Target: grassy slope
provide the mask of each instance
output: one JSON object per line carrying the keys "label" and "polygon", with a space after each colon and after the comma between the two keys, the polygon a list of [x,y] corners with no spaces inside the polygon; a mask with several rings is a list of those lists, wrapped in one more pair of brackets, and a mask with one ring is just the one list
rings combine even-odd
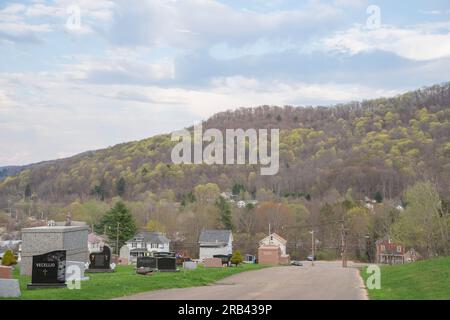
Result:
{"label": "grassy slope", "polygon": [[240,267],[234,267],[218,269],[207,269],[200,267],[195,270],[182,270],[177,273],[156,273],[150,276],[142,276],[135,273],[134,267],[130,266],[118,266],[115,273],[93,274],[85,274],[90,277],[90,281],[82,281],[80,290],[58,289],[27,290],[26,286],[30,281],[31,277],[25,276],[19,276],[19,270],[14,270],[14,277],[19,279],[22,295],[19,299],[71,300],[109,299],[153,290],[171,288],[180,288],[205,285],[240,272],[265,268],[261,265],[246,264]]}
{"label": "grassy slope", "polygon": [[[370,299],[379,300],[429,300],[433,299],[446,300],[450,300],[450,257],[440,258],[402,265],[386,266],[381,267],[381,290],[368,290]],[[365,269],[361,272],[362,277],[366,280],[367,276]]]}

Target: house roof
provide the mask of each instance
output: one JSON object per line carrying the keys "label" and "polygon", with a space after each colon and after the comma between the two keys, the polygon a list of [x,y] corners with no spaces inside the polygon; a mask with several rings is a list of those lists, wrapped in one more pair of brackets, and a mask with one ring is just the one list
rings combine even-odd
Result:
{"label": "house roof", "polygon": [[262,239],[260,242],[261,244],[264,240],[269,239],[270,241],[270,237],[272,237],[280,242],[280,243],[284,244],[288,243],[286,242],[288,241],[279,235],[275,233],[273,233],[268,236]]}
{"label": "house roof", "polygon": [[161,233],[155,232],[149,232],[145,231],[139,233],[133,237],[134,238],[130,240],[127,242],[140,241],[157,244],[166,244],[170,242],[170,240],[165,236]]}
{"label": "house roof", "polygon": [[89,235],[88,233],[88,242],[91,243],[104,243],[106,242],[105,238],[101,236],[94,233],[90,233]]}
{"label": "house roof", "polygon": [[228,243],[230,238],[232,234],[231,230],[203,230],[200,235],[199,240],[200,243]]}

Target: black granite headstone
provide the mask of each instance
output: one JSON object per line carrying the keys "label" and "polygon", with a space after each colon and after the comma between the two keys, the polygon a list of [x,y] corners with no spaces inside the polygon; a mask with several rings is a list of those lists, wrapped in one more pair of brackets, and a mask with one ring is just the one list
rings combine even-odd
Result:
{"label": "black granite headstone", "polygon": [[175,253],[173,252],[154,252],[153,255],[155,257],[171,257],[175,258]]}
{"label": "black granite headstone", "polygon": [[66,265],[66,250],[61,250],[59,251],[55,251],[40,255],[33,256],[32,261],[32,283],[27,285],[27,289],[50,288],[59,288],[66,287],[65,281]]}
{"label": "black granite headstone", "polygon": [[109,247],[108,246],[104,246],[102,252],[95,252],[90,254],[89,257],[89,263],[90,261],[89,267],[85,272],[111,272],[115,271],[110,268],[111,261],[111,252]]}
{"label": "black granite headstone", "polygon": [[158,270],[161,271],[170,271],[172,272],[177,271],[176,264],[176,258],[172,257],[159,257],[161,258],[157,258],[157,262]]}
{"label": "black granite headstone", "polygon": [[142,268],[157,269],[157,258],[153,257],[138,257],[137,260],[137,266],[135,267],[139,268],[137,269]]}

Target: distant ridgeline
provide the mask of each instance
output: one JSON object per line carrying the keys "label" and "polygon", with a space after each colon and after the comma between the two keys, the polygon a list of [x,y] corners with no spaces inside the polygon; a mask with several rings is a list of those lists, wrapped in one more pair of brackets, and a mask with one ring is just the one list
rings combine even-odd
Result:
{"label": "distant ridgeline", "polygon": [[4,167],[0,167],[0,181],[6,177],[9,176],[13,176],[18,174],[22,171],[24,167],[20,166],[8,166]]}
{"label": "distant ridgeline", "polygon": [[420,180],[433,180],[442,195],[450,189],[450,83],[425,88],[390,98],[382,98],[327,107],[284,107],[262,106],[218,113],[203,123],[203,129],[214,128],[221,130],[242,128],[267,129],[280,128],[280,170],[276,176],[260,176],[258,165],[176,165],[171,162],[171,151],[176,143],[171,141],[169,134],[156,136],[144,140],[125,143],[93,152],[84,153],[73,157],[44,163],[26,168],[0,168],[0,204],[11,195],[23,194],[25,188],[42,200],[70,203],[75,200],[92,198],[103,199],[119,196],[132,200],[149,191],[156,193],[171,189],[179,201],[198,184],[215,183],[224,191],[229,190],[238,182],[253,196],[260,189],[270,190],[279,195],[306,193],[313,198],[319,198],[336,189],[342,195],[350,188],[357,196],[370,195],[380,192],[384,198],[395,198],[400,196],[406,187]]}

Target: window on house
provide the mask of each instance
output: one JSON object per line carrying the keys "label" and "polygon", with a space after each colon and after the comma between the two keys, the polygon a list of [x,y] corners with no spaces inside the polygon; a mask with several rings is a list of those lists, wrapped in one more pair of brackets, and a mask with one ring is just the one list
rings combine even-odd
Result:
{"label": "window on house", "polygon": [[132,248],[137,248],[137,243],[133,242],[132,244]]}

